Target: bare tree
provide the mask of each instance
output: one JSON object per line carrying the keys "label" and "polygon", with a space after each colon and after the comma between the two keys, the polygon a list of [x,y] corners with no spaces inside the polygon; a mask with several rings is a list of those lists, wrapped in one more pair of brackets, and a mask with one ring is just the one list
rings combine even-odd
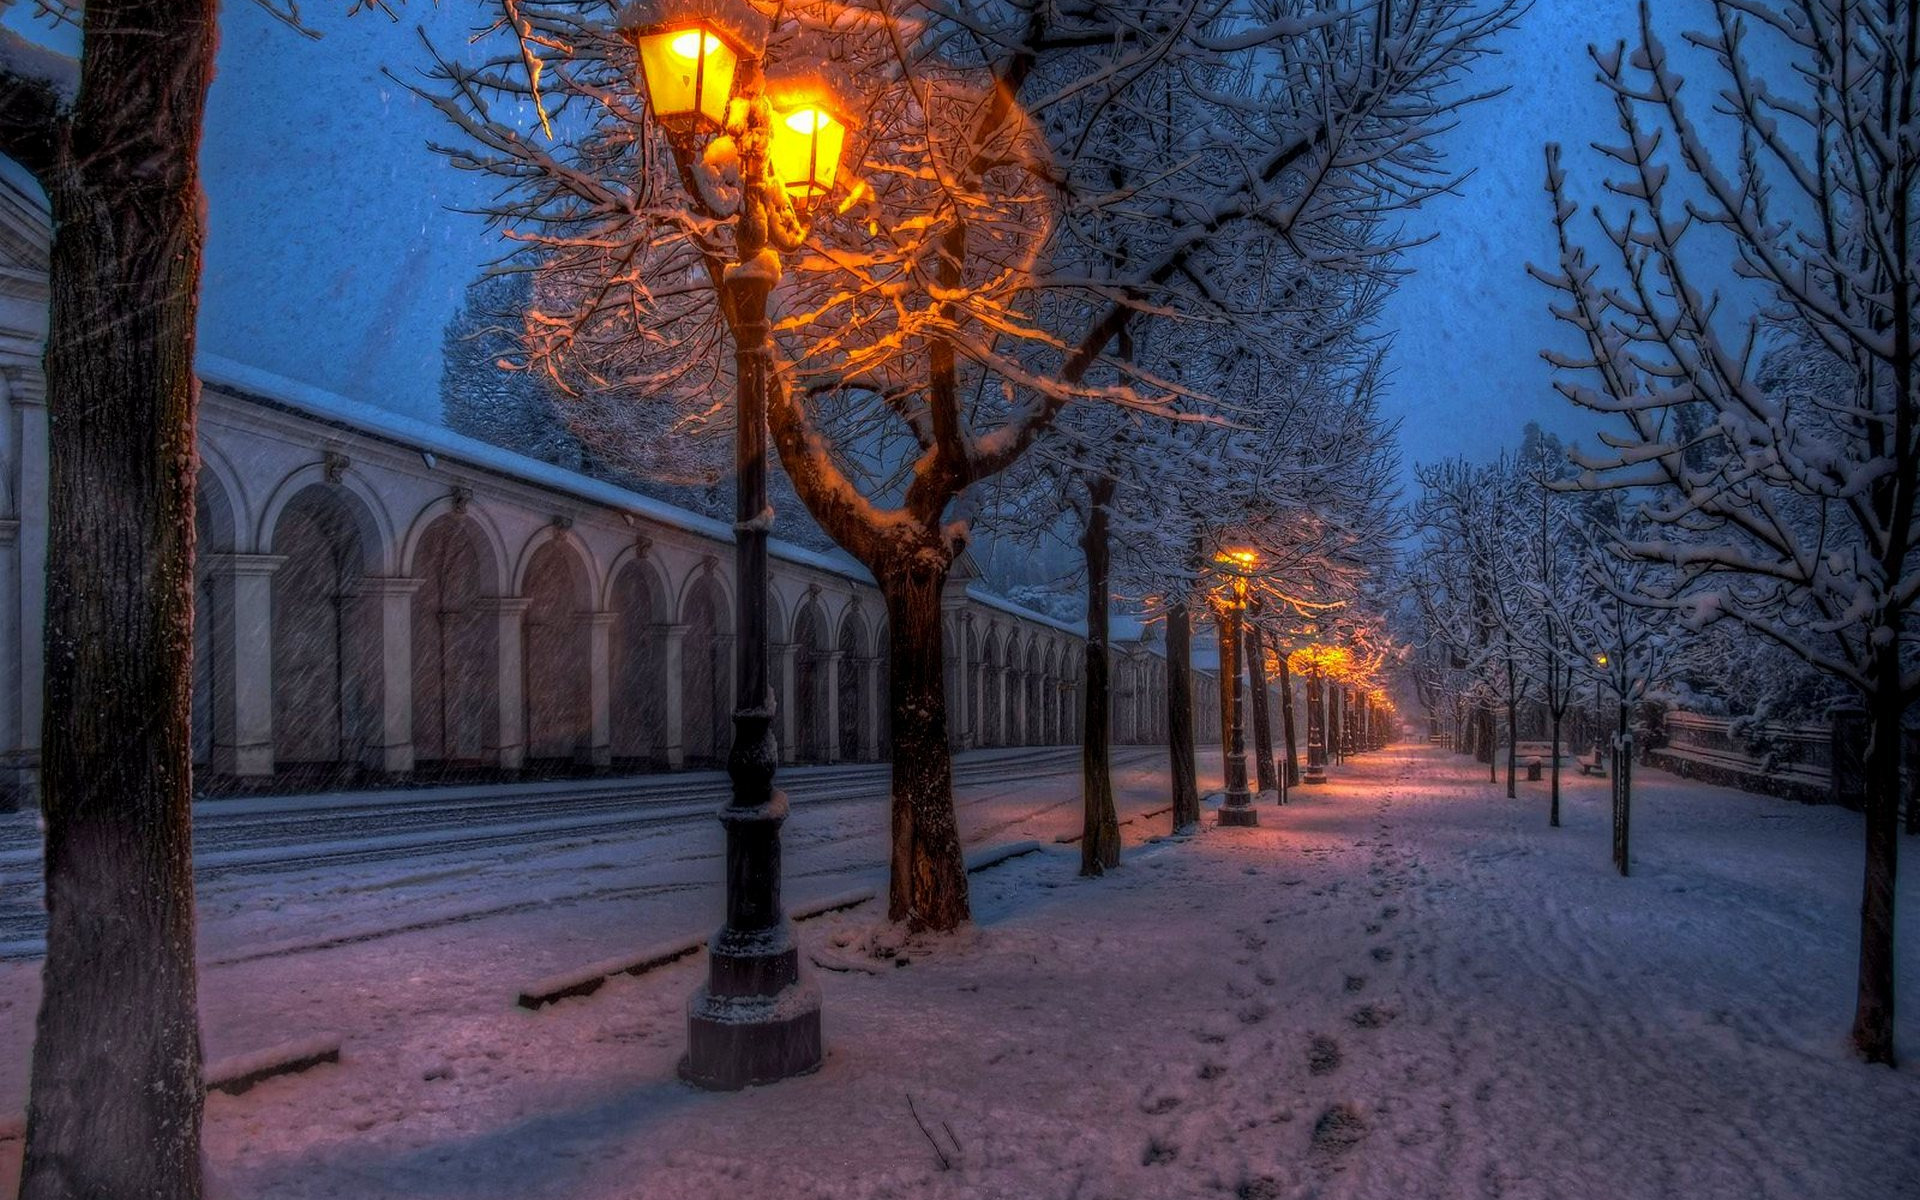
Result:
{"label": "bare tree", "polygon": [[[1685,613],[1695,626],[1729,620],[1776,642],[1857,690],[1869,710],[1863,899],[1853,1045],[1870,1062],[1894,1061],[1894,909],[1902,715],[1920,692],[1915,636],[1915,505],[1920,486],[1920,379],[1916,379],[1914,310],[1920,301],[1920,119],[1920,7],[1827,0],[1712,0],[1708,29],[1682,35],[1718,68],[1708,105],[1738,136],[1725,150],[1696,121],[1692,89],[1676,73],[1649,5],[1641,3],[1637,45],[1593,51],[1601,81],[1614,98],[1622,143],[1602,148],[1622,169],[1606,186],[1614,201],[1594,215],[1614,270],[1606,274],[1579,243],[1557,147],[1547,147],[1547,180],[1561,247],[1557,265],[1533,273],[1562,295],[1555,312],[1579,335],[1581,353],[1548,355],[1566,373],[1559,388],[1578,405],[1621,418],[1604,452],[1582,457],[1582,487],[1646,490],[1647,530],[1621,539],[1626,552],[1680,572],[1678,593],[1650,601]],[[1768,390],[1758,376],[1764,355],[1796,343],[1830,364],[1819,385]],[[1702,273],[1727,264],[1762,291],[1763,311],[1744,317],[1701,285]],[[1762,76],[1756,63],[1782,58],[1794,69]]]}
{"label": "bare tree", "polygon": [[44,739],[41,764],[48,925],[21,1184],[22,1200],[137,1195],[182,1200],[200,1195],[201,1053],[196,996],[190,818],[196,380],[192,368],[203,233],[197,155],[215,42],[215,5],[127,0],[86,5],[79,68],[0,31],[0,150],[30,171],[48,194],[54,229],[50,266],[51,309],[45,358],[50,416]]}

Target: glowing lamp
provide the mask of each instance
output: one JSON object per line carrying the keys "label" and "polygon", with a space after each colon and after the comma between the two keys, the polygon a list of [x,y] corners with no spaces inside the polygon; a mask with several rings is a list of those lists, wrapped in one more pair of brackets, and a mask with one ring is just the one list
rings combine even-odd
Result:
{"label": "glowing lamp", "polygon": [[656,119],[669,130],[710,134],[723,128],[740,63],[757,56],[765,39],[764,18],[749,6],[718,0],[646,0],[629,6],[621,17],[621,34],[635,46],[648,100]]}
{"label": "glowing lamp", "polygon": [[1605,653],[1597,654],[1595,660],[1596,665],[1603,668],[1607,666],[1609,662],[1609,658]]}
{"label": "glowing lamp", "polygon": [[846,146],[853,108],[831,74],[823,69],[768,81],[768,98],[772,113],[768,151],[769,165],[797,206],[804,207],[833,190]]}

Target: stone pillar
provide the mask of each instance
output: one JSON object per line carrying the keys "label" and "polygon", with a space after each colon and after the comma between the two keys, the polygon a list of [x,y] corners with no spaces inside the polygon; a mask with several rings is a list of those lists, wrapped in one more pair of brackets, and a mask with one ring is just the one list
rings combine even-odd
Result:
{"label": "stone pillar", "polygon": [[948,715],[955,727],[953,741],[957,748],[964,749],[976,744],[976,732],[971,715],[970,701],[971,695],[970,647],[973,618],[971,613],[963,611],[956,614],[954,625],[957,645],[950,649],[955,657],[955,677],[956,683],[955,710]]}
{"label": "stone pillar", "polygon": [[880,736],[881,722],[886,719],[887,698],[883,693],[886,683],[881,674],[881,660],[877,657],[859,660],[858,669],[864,673],[864,693],[867,701],[860,730],[860,756],[865,761],[878,761],[880,754]]}
{"label": "stone pillar", "polygon": [[825,690],[826,695],[825,712],[825,725],[826,731],[823,761],[830,763],[839,761],[841,726],[842,715],[840,711],[840,677],[845,651],[837,650],[828,651],[824,656]]}
{"label": "stone pillar", "polygon": [[37,362],[7,368],[7,395],[15,417],[18,438],[13,517],[19,522],[14,538],[15,578],[18,584],[18,608],[11,632],[16,667],[14,713],[15,746],[0,746],[0,751],[9,751],[6,773],[12,791],[26,807],[37,807],[43,703],[45,592],[47,549],[48,431],[44,374]]}
{"label": "stone pillar", "polygon": [[212,707],[210,768],[214,774],[238,777],[271,776],[275,766],[272,658],[272,575],[287,561],[283,555],[217,554],[206,557],[208,612],[201,618],[209,621],[209,696]]}
{"label": "stone pillar", "polygon": [[518,770],[523,766],[526,754],[526,706],[524,690],[524,617],[531,600],[525,597],[495,597],[479,600],[476,611],[493,614],[497,629],[498,661],[497,703],[498,723],[486,747],[487,754],[502,770]]}
{"label": "stone pillar", "polygon": [[667,768],[678,769],[684,765],[683,723],[684,711],[684,641],[688,626],[684,624],[661,623],[653,626],[655,634],[660,638],[663,664],[662,727],[656,749],[656,757]]}
{"label": "stone pillar", "polygon": [[773,685],[776,697],[776,715],[775,726],[779,747],[779,762],[785,764],[795,762],[797,755],[797,712],[796,689],[798,642],[771,646],[773,665]]}
{"label": "stone pillar", "polygon": [[414,766],[411,633],[412,629],[412,597],[425,580],[402,577],[369,577],[361,579],[358,593],[361,603],[373,606],[372,623],[378,631],[380,698],[374,744],[367,748],[367,767],[392,776],[410,774]]}
{"label": "stone pillar", "polygon": [[596,768],[608,767],[611,762],[611,633],[616,614],[612,611],[580,613],[579,618],[588,629],[589,722],[587,744],[576,749],[576,762]]}

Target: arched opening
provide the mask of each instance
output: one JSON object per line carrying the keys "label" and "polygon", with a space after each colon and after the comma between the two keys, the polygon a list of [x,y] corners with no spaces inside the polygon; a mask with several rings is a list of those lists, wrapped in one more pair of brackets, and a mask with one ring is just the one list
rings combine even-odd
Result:
{"label": "arched opening", "polygon": [[450,512],[434,520],[423,533],[411,570],[420,583],[411,600],[413,731],[416,773],[439,774],[474,769],[486,763],[491,732],[498,730],[498,622],[482,605],[498,579],[497,565],[483,534],[473,519]]}
{"label": "arched opening", "polygon": [[837,734],[829,723],[826,621],[817,602],[807,602],[801,607],[793,628],[793,641],[796,646],[794,695],[797,708],[795,757],[803,761],[822,762],[831,758]]}
{"label": "arched opening", "polygon": [[235,526],[231,501],[215,475],[204,467],[197,472],[195,517],[196,555],[194,646],[191,723],[192,757],[197,776],[204,778],[212,766],[216,708],[220,703],[232,704],[232,698],[220,681],[230,678],[231,664],[223,662],[223,644],[230,646],[233,638],[216,636],[216,625],[233,620],[230,595],[223,594],[210,565],[214,556],[233,551]]}
{"label": "arched opening", "polygon": [[1040,644],[1035,640],[1029,646],[1026,665],[1025,682],[1027,690],[1026,703],[1026,745],[1043,745],[1042,679],[1043,669]]}
{"label": "arched opening", "polygon": [[613,620],[610,632],[610,679],[611,753],[615,766],[630,769],[653,765],[661,757],[664,729],[664,647],[656,629],[657,611],[649,573],[641,563],[631,561],[615,576],[611,597]]}
{"label": "arched opening", "polygon": [[357,766],[373,739],[380,706],[376,612],[357,597],[367,567],[363,526],[339,487],[316,483],[298,492],[278,515],[272,539],[272,552],[285,558],[272,580],[273,723],[276,770],[326,783]]}
{"label": "arched opening", "polygon": [[682,744],[688,764],[714,765],[723,761],[731,742],[729,656],[731,616],[724,596],[713,579],[704,577],[690,588],[684,610]]}
{"label": "arched opening", "polygon": [[871,718],[871,699],[866,688],[867,658],[864,652],[864,627],[855,608],[849,605],[841,622],[837,643],[841,656],[838,681],[839,756],[842,761],[858,761],[861,756],[861,733]]}
{"label": "arched opening", "polygon": [[550,540],[536,550],[527,570],[523,588],[528,604],[524,620],[524,669],[529,767],[542,770],[570,769],[590,741],[589,653],[591,632],[584,617],[589,607],[589,585],[586,570],[571,546],[561,540]]}

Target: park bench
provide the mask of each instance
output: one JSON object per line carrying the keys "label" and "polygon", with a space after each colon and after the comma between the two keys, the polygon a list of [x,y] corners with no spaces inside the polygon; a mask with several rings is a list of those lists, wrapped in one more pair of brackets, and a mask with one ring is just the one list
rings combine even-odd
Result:
{"label": "park bench", "polygon": [[1593,751],[1591,757],[1583,757],[1578,760],[1580,771],[1583,776],[1588,774],[1605,775],[1605,766],[1603,756],[1601,751],[1597,745]]}

